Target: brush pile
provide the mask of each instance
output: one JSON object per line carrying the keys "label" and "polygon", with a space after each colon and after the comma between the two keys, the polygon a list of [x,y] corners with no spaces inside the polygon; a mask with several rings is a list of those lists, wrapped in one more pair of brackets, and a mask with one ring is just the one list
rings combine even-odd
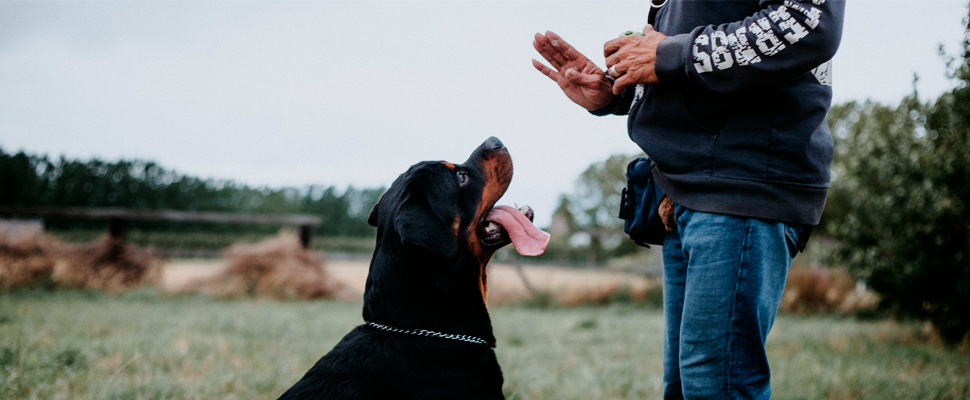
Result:
{"label": "brush pile", "polygon": [[139,248],[106,235],[94,243],[74,245],[63,244],[46,235],[35,234],[15,238],[0,238],[0,289],[11,289],[38,285],[48,282],[59,288],[93,289],[116,293],[132,289],[145,284],[154,284],[160,281],[162,270],[161,262],[153,256],[151,251]]}
{"label": "brush pile", "polygon": [[14,238],[0,235],[0,289],[4,290],[37,285],[49,278],[56,262],[56,255],[59,246],[57,242],[47,236],[37,235],[29,235]]}
{"label": "brush pile", "polygon": [[132,289],[145,284],[154,285],[160,281],[162,270],[161,262],[153,255],[151,250],[142,249],[106,235],[94,243],[69,246],[63,251],[53,269],[52,278],[57,286],[70,288],[93,289],[116,293]]}
{"label": "brush pile", "polygon": [[253,244],[236,244],[225,251],[227,263],[226,269],[220,273],[188,285],[189,289],[225,298],[246,297],[270,297],[280,299],[313,299],[338,297],[346,287],[325,270],[323,256],[302,247],[297,236],[291,233],[281,233],[275,237]]}
{"label": "brush pile", "polygon": [[873,309],[877,305],[878,299],[875,295],[857,284],[846,272],[840,269],[821,267],[815,268],[792,268],[789,272],[786,287],[781,301],[780,310],[786,312],[800,313],[833,312],[844,314],[850,314]]}

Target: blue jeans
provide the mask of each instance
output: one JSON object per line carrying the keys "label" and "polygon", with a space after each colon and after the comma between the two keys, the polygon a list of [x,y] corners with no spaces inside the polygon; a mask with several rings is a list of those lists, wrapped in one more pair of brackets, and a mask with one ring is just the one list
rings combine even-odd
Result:
{"label": "blue jeans", "polygon": [[770,374],[764,344],[777,312],[792,259],[803,246],[811,227],[694,211],[675,204],[676,230],[667,233],[663,244],[665,333],[664,338],[664,399],[768,399],[770,395]]}

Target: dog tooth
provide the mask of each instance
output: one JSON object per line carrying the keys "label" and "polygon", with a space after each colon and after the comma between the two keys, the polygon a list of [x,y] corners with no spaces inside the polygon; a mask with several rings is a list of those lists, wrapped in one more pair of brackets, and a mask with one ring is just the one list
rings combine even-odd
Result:
{"label": "dog tooth", "polygon": [[486,224],[485,231],[485,232],[490,234],[495,232],[499,230],[500,226],[500,225],[494,222],[490,221],[489,222],[487,226]]}

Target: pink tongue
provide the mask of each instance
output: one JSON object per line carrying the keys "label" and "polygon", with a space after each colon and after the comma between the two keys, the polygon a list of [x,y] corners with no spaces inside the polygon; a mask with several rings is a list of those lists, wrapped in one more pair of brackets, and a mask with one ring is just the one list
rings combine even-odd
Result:
{"label": "pink tongue", "polygon": [[517,209],[509,206],[498,206],[493,208],[485,220],[495,222],[501,225],[508,233],[516,250],[521,254],[527,256],[536,256],[543,253],[550,239],[549,234],[535,227],[529,219]]}

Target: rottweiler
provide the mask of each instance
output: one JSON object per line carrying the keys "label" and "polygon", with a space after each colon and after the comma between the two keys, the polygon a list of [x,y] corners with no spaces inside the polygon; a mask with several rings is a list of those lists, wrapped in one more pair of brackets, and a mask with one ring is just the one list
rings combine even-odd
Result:
{"label": "rottweiler", "polygon": [[371,262],[364,295],[363,317],[365,322],[349,333],[279,399],[503,399],[503,377],[493,349],[496,344],[486,303],[487,293],[486,265],[496,250],[512,243],[521,254],[532,255],[541,254],[550,237],[532,225],[533,211],[527,207],[523,211],[507,206],[494,206],[510,185],[513,169],[508,149],[497,138],[491,137],[478,147],[462,165],[440,161],[425,161],[412,166],[395,180],[370,213],[369,224],[377,228],[376,247]]}

